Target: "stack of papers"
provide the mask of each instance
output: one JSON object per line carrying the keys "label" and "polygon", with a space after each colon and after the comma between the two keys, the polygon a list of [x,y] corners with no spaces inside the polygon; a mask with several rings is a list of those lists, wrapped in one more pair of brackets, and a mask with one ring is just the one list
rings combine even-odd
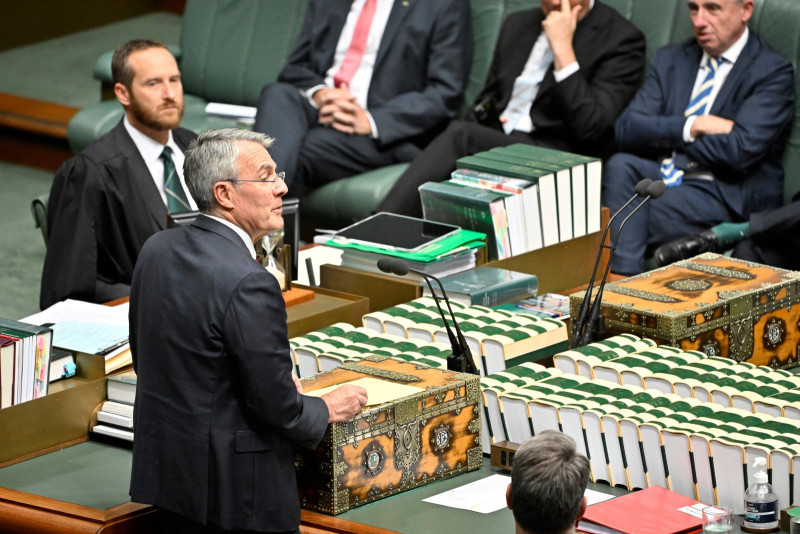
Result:
{"label": "stack of papers", "polygon": [[128,302],[114,307],[68,299],[54,305],[43,311],[22,319],[27,323],[39,325],[49,325],[53,330],[53,346],[70,351],[103,356],[105,360],[105,372],[109,373],[131,363],[128,322]]}
{"label": "stack of papers", "polygon": [[342,250],[341,266],[374,272],[381,272],[377,267],[377,261],[387,257],[398,258],[406,261],[410,268],[438,277],[459,272],[475,267],[476,263],[475,255],[478,248],[485,246],[485,234],[468,230],[462,229],[456,233],[418,251],[408,252],[397,250],[389,250],[358,243],[342,242],[329,238],[322,241],[325,245],[337,248]]}

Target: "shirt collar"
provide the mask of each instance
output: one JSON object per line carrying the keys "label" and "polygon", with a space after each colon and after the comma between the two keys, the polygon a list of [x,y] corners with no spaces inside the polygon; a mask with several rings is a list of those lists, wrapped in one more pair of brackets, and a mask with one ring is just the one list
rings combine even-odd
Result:
{"label": "shirt collar", "polygon": [[[165,146],[151,138],[133,126],[128,119],[126,113],[123,120],[125,128],[145,161],[148,165],[159,159]],[[181,151],[175,142],[171,130],[169,130],[167,146],[171,147],[174,154],[176,150]]]}
{"label": "shirt collar", "polygon": [[[735,64],[743,50],[749,38],[749,28],[745,26],[745,30],[740,38],[735,42],[725,51],[719,56],[724,59],[724,60],[732,65]],[[710,57],[705,51],[702,60],[702,65],[703,67],[707,66]]]}
{"label": "shirt collar", "polygon": [[226,219],[205,213],[201,216],[206,216],[219,222],[232,229],[242,240],[245,244],[252,258],[256,260],[257,258],[254,245],[250,236],[241,228]]}

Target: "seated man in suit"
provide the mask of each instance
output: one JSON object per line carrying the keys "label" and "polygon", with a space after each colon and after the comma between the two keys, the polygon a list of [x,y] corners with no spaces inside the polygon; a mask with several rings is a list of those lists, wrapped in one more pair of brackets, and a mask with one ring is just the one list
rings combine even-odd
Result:
{"label": "seated man in suit", "polygon": [[125,109],[125,116],[112,130],[61,166],[54,178],[49,198],[48,219],[49,238],[42,276],[40,303],[42,309],[67,298],[99,303],[128,296],[135,261],[146,239],[167,226],[168,214],[196,209],[183,184],[183,151],[196,134],[178,127],[183,114],[184,106],[180,73],[174,57],[160,42],[138,39],[123,44],[114,52],[112,63],[115,95]]}
{"label": "seated man in suit", "polygon": [[283,227],[282,198],[287,189],[267,150],[273,140],[264,134],[234,129],[205,131],[186,152],[186,182],[202,213],[189,226],[158,233],[145,242],[135,269],[130,298],[130,341],[137,382],[133,455],[130,494],[134,501],[158,506],[163,532],[189,534],[235,532],[299,532],[300,510],[295,474],[293,446],[315,447],[322,439],[330,423],[351,420],[367,403],[366,389],[348,383],[318,398],[302,395],[302,386],[292,375],[293,364],[288,339],[285,305],[277,280],[256,261],[255,242]]}
{"label": "seated man in suit", "polygon": [[706,252],[722,253],[732,247],[732,257],[786,269],[800,270],[800,211],[800,192],[794,196],[793,201],[779,208],[751,214],[746,222],[735,223],[731,222],[722,223],[702,232],[683,237],[660,246],[654,253],[654,258],[659,267]]}
{"label": "seated man in suit", "polygon": [[469,0],[310,0],[297,42],[276,82],[265,87],[260,97],[254,130],[280,136],[272,151],[279,168],[285,172],[290,196],[302,197],[305,187],[316,187],[337,179],[395,163],[409,161],[457,114],[471,64],[473,44]]}
{"label": "seated man in suit", "polygon": [[645,59],[645,37],[632,23],[598,0],[543,0],[540,8],[510,14],[502,26],[486,82],[476,103],[495,107],[502,122],[501,129],[480,123],[473,110],[464,121],[455,121],[416,158],[375,210],[419,217],[423,214],[417,188],[426,181],[445,181],[455,169],[458,158],[500,146],[524,143],[602,157],[612,152],[614,121],[628,103],[641,82]]}
{"label": "seated man in suit", "polygon": [[668,188],[660,198],[643,206],[616,240],[620,223],[637,204],[627,207],[612,225],[611,234],[617,248],[611,264],[612,271],[621,274],[635,274],[643,271],[645,255],[662,244],[682,236],[696,233],[723,222],[742,222],[755,212],[779,207],[782,199],[783,171],[780,158],[789,130],[794,108],[794,74],[792,64],[746,24],[753,12],[753,0],[689,0],[689,9],[695,36],[690,41],[665,47],[656,52],[643,87],[617,121],[616,130],[617,142],[626,153],[617,154],[608,161],[603,174],[603,202],[614,214],[629,199],[637,182],[644,178],[664,180]]}
{"label": "seated man in suit", "polygon": [[551,430],[547,430],[525,441],[515,453],[511,474],[511,482],[508,487],[506,497],[508,508],[512,510],[515,520],[518,534],[573,534],[578,521],[583,517],[587,503],[584,493],[590,477],[590,464],[587,458],[577,453],[574,440],[565,434]]}

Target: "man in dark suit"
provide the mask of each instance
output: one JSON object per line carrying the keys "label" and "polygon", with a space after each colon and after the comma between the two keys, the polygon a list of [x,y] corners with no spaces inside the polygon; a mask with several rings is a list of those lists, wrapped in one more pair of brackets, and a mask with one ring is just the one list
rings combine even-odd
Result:
{"label": "man in dark suit", "polygon": [[393,163],[409,161],[457,114],[471,64],[473,44],[469,0],[310,0],[297,42],[276,82],[265,87],[260,97],[254,130],[270,134],[281,133],[272,153],[281,170],[285,171],[290,196],[302,196],[305,187],[317,187],[331,181]]}
{"label": "man in dark suit", "polygon": [[[135,260],[146,239],[167,226],[168,204],[172,203],[171,211],[195,209],[182,181],[183,151],[196,134],[178,127],[184,111],[183,93],[178,65],[172,55],[160,42],[138,39],[121,45],[114,53],[112,65],[116,96],[125,109],[125,116],[112,130],[63,165],[55,175],[49,198],[48,219],[48,247],[43,269],[40,302],[43,309],[68,297],[98,303],[128,296]],[[174,173],[167,180],[162,153],[166,145],[171,150]]]}
{"label": "man in dark suit", "polygon": [[143,248],[134,272],[130,301],[130,337],[134,368],[137,374],[131,495],[133,501],[157,505],[165,533],[298,532],[300,509],[295,477],[293,444],[314,448],[322,438],[329,422],[349,421],[367,402],[365,389],[348,384],[318,398],[304,396],[299,381],[293,378],[284,301],[277,280],[256,261],[254,243],[283,226],[282,199],[287,190],[267,150],[273,140],[263,134],[233,129],[204,132],[186,152],[186,181],[202,214],[190,225],[152,235]]}
{"label": "man in dark suit", "polygon": [[643,87],[617,121],[616,129],[617,141],[625,153],[615,155],[607,162],[603,177],[603,203],[613,212],[622,207],[631,195],[637,182],[644,178],[665,180],[667,191],[657,200],[646,204],[633,218],[619,238],[615,238],[620,223],[633,208],[628,206],[610,227],[617,246],[611,265],[612,271],[621,274],[635,274],[642,271],[646,254],[662,244],[685,235],[692,234],[726,221],[743,222],[753,213],[781,205],[783,174],[780,157],[788,134],[794,107],[794,76],[792,63],[771,48],[761,36],[746,27],[753,10],[753,0],[689,0],[689,7],[695,38],[680,44],[667,46],[656,52]]}
{"label": "man in dark suit", "polygon": [[573,534],[577,523],[585,513],[587,500],[584,495],[590,474],[590,461],[577,452],[574,440],[566,434],[551,430],[546,430],[524,442],[515,453],[510,482],[506,492],[507,507],[513,511],[518,534],[556,533],[561,534]]}
{"label": "man in dark suit", "polygon": [[613,9],[596,0],[543,0],[540,8],[511,14],[503,23],[485,85],[475,103],[493,105],[501,116],[502,129],[480,124],[473,111],[464,121],[455,121],[416,158],[374,211],[386,211],[418,217],[423,215],[417,187],[428,181],[445,181],[456,167],[458,158],[496,147],[520,142],[601,157],[611,152],[613,140],[613,124],[638,87],[644,70],[645,54],[645,37],[639,30]]}

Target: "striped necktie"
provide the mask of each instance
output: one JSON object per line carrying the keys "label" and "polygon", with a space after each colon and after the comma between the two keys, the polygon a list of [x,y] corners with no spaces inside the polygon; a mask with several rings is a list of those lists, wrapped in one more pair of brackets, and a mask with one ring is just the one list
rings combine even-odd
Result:
{"label": "striped necktie", "polygon": [[166,145],[160,157],[163,161],[164,165],[164,182],[167,199],[167,205],[169,213],[178,213],[191,211],[191,208],[175,168],[175,165],[172,158],[172,149]]}
{"label": "striped necktie", "polygon": [[[691,99],[684,112],[684,116],[688,117],[696,115],[702,115],[706,113],[710,99],[714,86],[714,80],[717,70],[724,60],[722,57],[709,57],[708,64],[708,73],[693,98]],[[681,186],[684,172],[674,167],[674,153],[672,157],[664,159],[661,164],[660,171],[661,176],[667,187]]]}

